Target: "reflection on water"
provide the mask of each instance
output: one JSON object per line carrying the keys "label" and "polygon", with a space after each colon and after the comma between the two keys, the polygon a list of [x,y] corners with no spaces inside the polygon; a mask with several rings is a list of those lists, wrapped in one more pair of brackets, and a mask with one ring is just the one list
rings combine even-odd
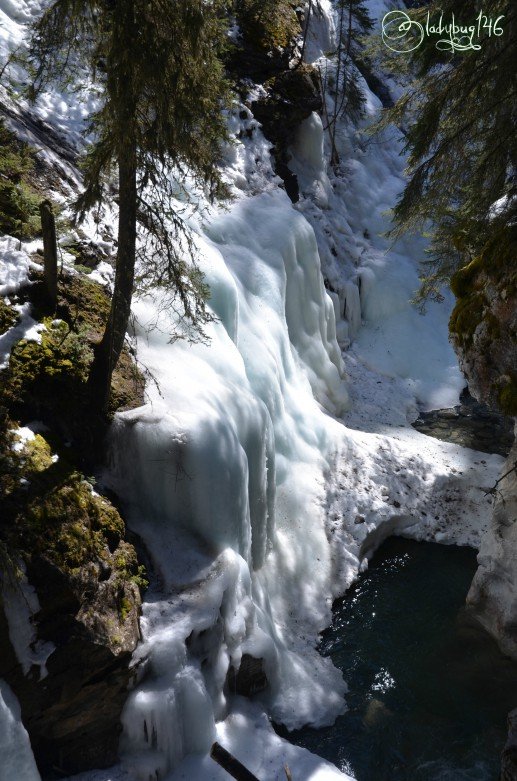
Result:
{"label": "reflection on water", "polygon": [[334,622],[322,638],[322,650],[342,671],[350,689],[346,699],[350,710],[332,727],[320,730],[305,729],[286,735],[294,742],[320,754],[361,781],[498,781],[500,766],[500,754],[506,738],[506,715],[517,703],[517,665],[504,657],[486,634],[468,622],[462,608],[476,565],[476,553],[471,549],[392,538],[383,544],[366,572],[344,598],[334,605]]}

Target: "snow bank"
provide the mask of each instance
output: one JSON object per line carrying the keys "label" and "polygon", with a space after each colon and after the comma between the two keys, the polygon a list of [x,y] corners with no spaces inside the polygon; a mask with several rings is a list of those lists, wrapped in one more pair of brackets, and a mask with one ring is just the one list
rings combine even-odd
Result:
{"label": "snow bank", "polygon": [[[217,740],[251,771],[257,778],[272,781],[285,781],[286,777],[284,767],[289,767],[293,779],[305,779],[309,781],[336,781],[349,779],[353,781],[350,776],[338,771],[335,766],[304,749],[290,744],[276,735],[262,710],[239,697],[232,704],[231,715],[217,725]],[[171,775],[167,777],[167,781],[227,781],[229,775],[208,756],[190,756],[185,759]]]}

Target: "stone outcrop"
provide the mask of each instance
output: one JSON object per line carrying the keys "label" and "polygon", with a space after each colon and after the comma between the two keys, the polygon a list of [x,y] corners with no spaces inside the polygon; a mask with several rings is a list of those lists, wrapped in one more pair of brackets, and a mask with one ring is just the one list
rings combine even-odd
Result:
{"label": "stone outcrop", "polygon": [[512,417],[517,416],[517,268],[515,262],[515,248],[517,244],[517,226],[506,226],[495,235],[477,258],[456,273],[451,280],[451,286],[457,300],[450,322],[450,335],[473,397]]}
{"label": "stone outcrop", "polygon": [[[457,300],[450,322],[450,335],[472,395],[493,409],[515,418],[517,414],[517,270],[515,266],[515,248],[517,244],[517,226],[503,222],[486,243],[479,255],[452,277],[451,286]],[[467,598],[471,612],[495,638],[503,651],[517,659],[517,475],[515,469],[517,449],[514,443],[502,472],[502,477],[493,490],[494,504],[492,524],[484,539],[478,558],[479,566]]]}
{"label": "stone outcrop", "polygon": [[301,33],[301,19],[303,15],[298,5],[290,0],[279,0],[265,9],[262,0],[238,0],[235,4],[236,21],[239,29],[238,39],[230,49],[227,61],[227,66],[237,84],[243,77],[251,79],[254,83],[261,83],[289,68],[289,64],[296,50],[297,40]]}
{"label": "stone outcrop", "polygon": [[503,751],[501,765],[501,781],[517,781],[517,709],[511,711],[508,717],[508,737],[507,742]]}
{"label": "stone outcrop", "polygon": [[298,187],[295,176],[288,168],[289,157],[288,148],[294,141],[296,133],[301,123],[315,111],[321,110],[322,99],[317,74],[314,68],[308,65],[302,65],[297,68],[285,71],[265,83],[266,94],[251,104],[251,109],[255,117],[261,124],[265,135],[274,145],[273,152],[276,172],[283,180],[288,194],[292,201],[298,201]]}
{"label": "stone outcrop", "polygon": [[[109,297],[101,286],[80,276],[62,275],[56,318],[46,316],[39,300],[39,281],[18,291],[18,302],[29,299],[34,317],[46,326],[40,342],[20,340],[12,349],[8,366],[0,372],[0,678],[4,678],[20,702],[22,718],[43,778],[54,778],[88,769],[112,765],[117,759],[121,712],[135,673],[129,666],[139,637],[140,588],[145,585],[143,567],[139,565],[135,548],[127,539],[124,522],[113,504],[95,492],[86,476],[98,466],[109,418],[95,412],[87,382],[89,363],[109,310]],[[141,403],[142,381],[127,351],[114,386],[114,407]],[[15,326],[17,311],[4,301],[0,311],[0,334]],[[31,428],[19,429],[21,422],[39,421]],[[78,248],[78,256],[82,261],[84,247]]]}
{"label": "stone outcrop", "polygon": [[484,538],[478,557],[478,569],[476,573],[467,598],[467,605],[480,623],[493,635],[504,652],[517,659],[517,466],[517,443],[514,443],[502,472],[503,476],[499,483],[494,489],[494,508],[491,526]]}
{"label": "stone outcrop", "polygon": [[465,388],[460,397],[460,404],[452,408],[421,412],[418,419],[412,423],[413,427],[424,434],[482,452],[498,454],[507,458],[513,443],[514,436],[512,419],[489,409],[483,404],[474,399]]}
{"label": "stone outcrop", "polygon": [[[130,668],[131,656],[139,638],[140,594],[136,576],[131,577],[131,570],[137,572],[134,548],[126,542],[111,540],[111,551],[106,537],[102,539],[102,550],[89,552],[91,556],[77,567],[58,562],[57,552],[51,544],[49,553],[35,543],[35,552],[16,559],[4,556],[0,574],[0,677],[6,680],[19,700],[24,724],[29,734],[37,763],[44,778],[55,770],[68,774],[95,767],[109,766],[116,761],[120,729],[120,715],[135,673]],[[39,646],[47,647],[45,669],[39,664],[26,665],[19,649],[24,637],[28,642],[27,653],[37,659]],[[20,612],[16,605],[35,592],[37,611]],[[23,562],[24,574],[16,568]],[[88,544],[86,531],[81,543]]]}

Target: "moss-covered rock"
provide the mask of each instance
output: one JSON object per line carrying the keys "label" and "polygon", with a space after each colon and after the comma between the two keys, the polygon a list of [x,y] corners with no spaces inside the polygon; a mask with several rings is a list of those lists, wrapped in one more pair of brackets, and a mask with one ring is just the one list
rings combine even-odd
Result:
{"label": "moss-covered rock", "polygon": [[265,81],[266,93],[252,103],[251,108],[254,115],[261,124],[266,137],[273,142],[276,173],[283,179],[288,193],[293,201],[298,200],[298,190],[296,178],[288,168],[289,157],[288,148],[295,140],[296,133],[302,121],[309,117],[313,111],[319,111],[323,105],[316,71],[311,65],[303,65],[295,69],[285,71]]}
{"label": "moss-covered rock", "polygon": [[11,328],[15,326],[19,319],[19,316],[16,310],[5,302],[4,299],[0,298],[0,336],[6,332]]}
{"label": "moss-covered rock", "polygon": [[504,413],[510,416],[517,417],[517,373],[513,373],[508,376],[500,377],[498,399],[499,406]]}
{"label": "moss-covered rock", "polygon": [[239,38],[228,47],[226,59],[227,70],[238,88],[242,84],[242,94],[247,94],[246,80],[251,79],[256,83],[262,83],[267,79],[288,69],[301,34],[301,22],[302,12],[300,6],[290,0],[237,0],[235,7],[236,20],[240,33]]}
{"label": "moss-covered rock", "polygon": [[[97,495],[89,482],[62,457],[57,457],[45,436],[38,434],[26,441],[20,439],[8,418],[3,426],[9,435],[0,446],[0,480],[4,489],[0,526],[0,563],[5,562],[1,551],[9,552],[9,566],[0,566],[0,675],[6,679],[17,695],[39,767],[44,774],[56,765],[68,773],[115,762],[120,729],[120,715],[133,675],[128,662],[139,638],[140,590],[146,586],[145,574],[133,545],[127,541],[124,522],[115,507],[104,497]],[[10,599],[15,568],[24,573],[36,591],[41,609],[33,618],[38,640],[53,643],[54,649],[47,661],[48,676],[43,680],[33,671],[25,675],[10,645],[8,624],[1,600]]]}
{"label": "moss-covered rock", "polygon": [[[139,635],[140,590],[146,586],[146,576],[119,512],[106,498],[96,494],[86,476],[101,460],[103,439],[111,418],[94,412],[88,379],[94,346],[102,335],[111,302],[102,286],[77,274],[60,277],[57,312],[49,318],[39,276],[17,294],[20,301],[31,303],[33,317],[44,325],[39,342],[20,340],[12,349],[8,367],[0,373],[0,676],[8,681],[20,702],[24,721],[43,777],[56,766],[68,774],[116,762],[121,713],[134,673],[129,666]],[[8,599],[13,580],[9,573],[17,570],[25,574],[37,594],[41,610],[32,618],[38,639],[55,645],[47,662],[48,676],[41,682],[35,668],[25,675],[11,645],[2,599]],[[142,402],[143,380],[126,350],[115,373],[112,412],[121,405],[134,406]],[[17,434],[18,422],[37,419],[49,427],[26,441]],[[0,313],[7,330],[16,324],[16,311],[4,303]]]}
{"label": "moss-covered rock", "polygon": [[101,337],[109,314],[110,298],[101,285],[82,276],[63,274],[59,282],[58,305],[54,316],[46,316],[43,286],[38,275],[33,276],[33,284],[21,291],[21,299],[31,301],[33,316],[45,326],[39,342],[22,340],[13,346],[8,367],[0,372],[0,404],[7,408],[14,419],[41,419],[63,441],[71,442],[75,450],[75,462],[84,470],[98,462],[101,455],[104,435],[114,410],[141,405],[143,398],[144,380],[128,352],[124,350],[114,373],[109,415],[103,416],[92,401],[92,390],[88,382],[94,347]]}
{"label": "moss-covered rock", "polygon": [[286,0],[277,0],[273,2],[269,0],[238,0],[236,7],[236,15],[242,35],[248,44],[265,53],[282,52],[292,45],[293,40],[301,31],[300,24],[296,12],[297,4]]}
{"label": "moss-covered rock", "polygon": [[451,338],[472,392],[480,400],[507,415],[517,416],[516,368],[517,364],[517,270],[515,259],[517,252],[517,226],[504,224],[494,231],[476,258],[455,273],[451,280],[451,288],[457,299],[449,324]]}

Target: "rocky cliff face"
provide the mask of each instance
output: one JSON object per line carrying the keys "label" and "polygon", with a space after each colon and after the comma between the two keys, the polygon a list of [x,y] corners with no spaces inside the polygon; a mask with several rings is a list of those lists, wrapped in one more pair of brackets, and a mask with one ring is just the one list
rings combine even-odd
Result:
{"label": "rocky cliff face", "polygon": [[503,651],[514,658],[517,658],[517,470],[517,443],[514,444],[503,469],[503,477],[494,490],[495,498],[494,509],[491,527],[484,539],[478,558],[479,565],[467,598],[467,604],[482,624],[497,640]]}
{"label": "rocky cliff face", "polygon": [[[515,248],[517,244],[517,227],[507,223],[494,233],[478,257],[454,275],[450,284],[458,300],[450,320],[451,338],[473,395],[493,408],[513,417],[517,417],[517,271],[515,267]],[[468,603],[475,616],[497,640],[504,651],[517,659],[517,476],[516,472],[517,450],[514,444],[502,473],[503,477],[494,490],[494,510],[491,528],[485,539],[478,558],[479,566],[468,596]]]}
{"label": "rocky cliff face", "polygon": [[125,526],[116,509],[104,498],[96,494],[89,483],[54,457],[47,441],[39,434],[20,441],[20,435],[8,428],[6,439],[12,454],[9,473],[3,472],[4,499],[2,506],[5,513],[0,524],[0,678],[5,679],[20,701],[22,716],[39,767],[44,777],[54,770],[67,773],[114,763],[118,746],[120,714],[134,674],[128,665],[139,638],[140,587],[144,582],[133,545],[124,540]]}
{"label": "rocky cliff face", "polygon": [[[129,666],[131,655],[139,638],[138,619],[140,600],[137,586],[127,582],[123,586],[118,581],[115,567],[110,571],[109,563],[90,562],[72,574],[42,553],[31,557],[27,564],[26,581],[19,581],[3,567],[2,598],[0,602],[0,677],[7,681],[17,696],[36,760],[44,778],[54,770],[67,774],[94,767],[110,766],[117,756],[121,712],[134,675]],[[39,609],[35,614],[15,617],[12,611],[28,593]],[[24,662],[20,632],[29,639],[27,650],[29,661]],[[43,658],[49,653],[44,670],[39,662],[43,648]],[[112,555],[113,559],[123,554],[119,545]],[[27,626],[20,625],[21,621],[27,621]]]}
{"label": "rocky cliff face", "polygon": [[517,269],[515,265],[515,249],[517,245],[517,226],[505,226],[492,237],[478,257],[455,274],[451,282],[452,289],[457,298],[457,303],[451,317],[450,324],[451,339],[458,355],[461,367],[467,379],[470,392],[479,400],[509,416],[517,417]]}
{"label": "rocky cliff face", "polygon": [[[101,458],[103,437],[110,420],[93,411],[86,380],[93,344],[98,338],[109,310],[109,298],[102,286],[79,275],[62,275],[56,314],[48,316],[40,302],[38,275],[0,303],[0,333],[13,340],[9,361],[0,372],[0,677],[7,682],[18,699],[38,766],[44,778],[113,764],[117,756],[121,712],[134,676],[129,664],[139,638],[140,589],[146,582],[133,545],[127,540],[124,522],[113,504],[93,490],[91,474]],[[115,382],[114,407],[140,405],[142,382],[127,351]],[[39,341],[16,338],[20,308],[28,304],[43,333]]]}
{"label": "rocky cliff face", "polygon": [[517,777],[517,708],[508,715],[508,739],[503,751],[501,769],[501,781],[516,781]]}

